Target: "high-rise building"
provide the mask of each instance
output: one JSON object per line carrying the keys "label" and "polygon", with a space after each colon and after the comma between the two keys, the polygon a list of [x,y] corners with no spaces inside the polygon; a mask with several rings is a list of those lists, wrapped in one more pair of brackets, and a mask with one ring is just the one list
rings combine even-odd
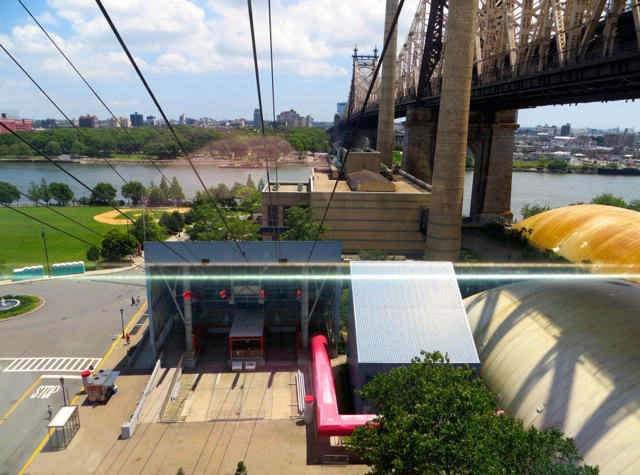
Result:
{"label": "high-rise building", "polygon": [[146,117],[146,125],[149,126],[155,126],[156,124],[156,117],[151,115]]}
{"label": "high-rise building", "polygon": [[[6,118],[6,113],[2,113],[0,117],[0,122],[12,131],[16,132],[20,131],[27,132],[32,132],[32,123],[31,119],[22,119],[22,120]],[[0,133],[11,133],[3,127],[0,127]]]}
{"label": "high-rise building", "polygon": [[571,131],[571,124],[568,123],[560,127],[561,128],[560,135],[564,137],[566,137],[570,135]]}
{"label": "high-rise building", "polygon": [[337,112],[341,115],[339,116],[344,117],[344,111],[345,113],[347,103],[345,102],[341,102],[337,103]]}
{"label": "high-rise building", "polygon": [[106,127],[111,128],[119,127],[118,122],[118,121],[113,117],[106,120]]}
{"label": "high-rise building", "polygon": [[253,127],[256,128],[260,128],[262,127],[262,123],[261,110],[259,109],[255,109],[253,115]]}
{"label": "high-rise building", "polygon": [[80,116],[79,119],[79,127],[82,128],[98,128],[98,121],[99,123],[97,116],[88,114],[85,116]]}
{"label": "high-rise building", "polygon": [[124,117],[120,117],[119,119],[120,125],[123,128],[129,128],[130,126],[130,120]]}
{"label": "high-rise building", "polygon": [[57,127],[57,123],[55,119],[44,119],[46,120],[42,120],[42,127],[48,129],[58,128]]}
{"label": "high-rise building", "polygon": [[182,125],[186,125],[186,117],[185,113],[183,113],[180,115],[179,124]]}
{"label": "high-rise building", "polygon": [[139,112],[135,112],[135,113],[130,115],[131,123],[132,127],[139,127],[144,126],[144,119],[143,115],[138,113]]}

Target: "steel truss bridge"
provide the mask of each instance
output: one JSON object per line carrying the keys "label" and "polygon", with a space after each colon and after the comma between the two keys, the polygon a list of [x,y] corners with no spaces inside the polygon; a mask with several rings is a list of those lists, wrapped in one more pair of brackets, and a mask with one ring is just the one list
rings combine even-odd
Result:
{"label": "steel truss bridge", "polygon": [[[635,0],[480,0],[477,20],[471,96],[471,111],[511,110],[538,106],[640,98],[640,3]],[[421,0],[410,31],[398,56],[396,70],[396,118],[405,116],[407,109],[414,107],[439,108],[443,65],[447,58],[446,50],[447,0]],[[340,128],[351,128],[361,110],[379,58],[376,52],[370,56],[359,55],[356,48],[353,57],[353,73],[349,97]],[[377,121],[380,84],[377,78],[363,118],[369,125]]]}

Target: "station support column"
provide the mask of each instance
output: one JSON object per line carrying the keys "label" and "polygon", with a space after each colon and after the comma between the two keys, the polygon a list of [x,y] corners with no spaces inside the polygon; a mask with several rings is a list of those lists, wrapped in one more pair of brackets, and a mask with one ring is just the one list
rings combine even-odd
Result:
{"label": "station support column", "polygon": [[310,318],[309,313],[309,284],[308,280],[305,276],[301,282],[301,340],[302,338],[301,346],[305,349],[309,347],[309,322]]}
{"label": "station support column", "polygon": [[185,327],[186,349],[188,351],[194,351],[193,338],[193,330],[192,307],[192,300],[190,296],[191,288],[189,274],[189,269],[187,266],[183,280],[183,294]]}

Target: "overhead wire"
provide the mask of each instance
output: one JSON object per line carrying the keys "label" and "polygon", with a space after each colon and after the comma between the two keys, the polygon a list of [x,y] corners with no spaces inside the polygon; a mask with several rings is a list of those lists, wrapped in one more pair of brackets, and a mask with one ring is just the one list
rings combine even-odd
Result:
{"label": "overhead wire", "polygon": [[[120,127],[128,136],[133,142],[135,140],[128,130],[124,127],[120,121],[98,94],[79,71],[54,40],[38,21],[35,17],[28,9],[21,0],[18,0],[24,9],[38,26],[74,70],[99,101],[116,121]],[[165,179],[169,182],[171,181],[166,176],[150,158],[147,158],[148,160]]]}
{"label": "overhead wire", "polygon": [[[273,53],[272,27],[271,6],[271,0],[268,0],[268,12],[269,26],[270,60],[271,79],[272,99],[273,126],[274,146],[275,148],[277,139],[276,120],[275,93],[274,68]],[[275,171],[276,183],[279,183],[278,174],[278,158],[276,155],[275,166]],[[279,214],[279,186],[276,190],[276,204]],[[278,229],[276,226],[274,235],[275,241],[278,241]],[[261,124],[263,120],[261,116]]]}
{"label": "overhead wire", "polygon": [[[259,106],[261,121],[261,128],[266,165],[268,188],[269,203],[267,217],[268,222],[271,214],[270,210],[273,204],[271,183],[269,171],[269,163],[266,142],[265,126],[263,118],[262,100],[259,73],[259,67],[257,55],[253,17],[252,4],[251,0],[247,0],[253,55],[257,89]],[[276,226],[274,227],[275,235],[274,244],[276,255],[276,259],[279,259],[278,245],[277,240],[277,228],[279,224],[279,206],[276,201],[277,213],[276,212],[277,219]]]}
{"label": "overhead wire", "polygon": [[198,179],[204,190],[229,233],[237,247],[238,251],[250,267],[251,265],[240,245],[232,232],[228,223],[217,204],[211,195],[185,148],[171,124],[147,82],[112,20],[100,0],[96,0],[97,4],[132,65],[164,120],[170,130],[188,162]]}
{"label": "overhead wire", "polygon": [[[2,122],[0,122],[0,125],[9,132],[31,148],[74,180],[94,195],[99,197],[108,203],[109,201],[95,191],[79,179],[55,162],[43,152],[34,146]],[[158,241],[186,262],[191,264],[191,262],[162,241]],[[115,206],[111,204],[108,205],[115,210],[126,219],[134,223],[133,219],[128,216]]]}
{"label": "overhead wire", "polygon": [[[340,171],[341,176],[346,169],[346,165],[349,155],[351,149],[358,131],[369,99],[376,81],[377,77],[385,56],[387,54],[389,45],[398,21],[405,0],[400,0],[391,25],[388,36],[386,37],[383,49],[373,74],[369,88],[366,95],[358,117],[354,131],[351,135],[348,146]],[[307,263],[308,265],[311,259],[321,232],[322,227],[324,224],[338,185],[340,179],[336,179],[329,201],[325,210],[308,259]],[[392,54],[396,54],[395,50]]]}

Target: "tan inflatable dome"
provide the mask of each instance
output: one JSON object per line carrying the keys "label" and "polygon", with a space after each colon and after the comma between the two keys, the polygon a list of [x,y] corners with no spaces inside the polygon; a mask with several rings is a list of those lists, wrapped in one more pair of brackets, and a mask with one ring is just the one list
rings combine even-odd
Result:
{"label": "tan inflatable dome", "polygon": [[615,207],[600,205],[576,205],[554,209],[528,218],[514,225],[513,230],[524,229],[529,233],[529,240],[540,247],[553,250],[558,254],[575,263],[585,263],[587,268],[592,272],[621,277],[640,282],[640,212]]}
{"label": "tan inflatable dome", "polygon": [[468,298],[464,302],[482,365],[481,374],[487,386],[497,397],[497,402],[512,416],[522,419],[526,427],[534,425],[538,428],[557,427],[574,439],[586,463],[600,466],[602,475],[640,474],[640,310],[640,285],[620,280],[560,280],[554,279],[523,282],[493,289]]}

